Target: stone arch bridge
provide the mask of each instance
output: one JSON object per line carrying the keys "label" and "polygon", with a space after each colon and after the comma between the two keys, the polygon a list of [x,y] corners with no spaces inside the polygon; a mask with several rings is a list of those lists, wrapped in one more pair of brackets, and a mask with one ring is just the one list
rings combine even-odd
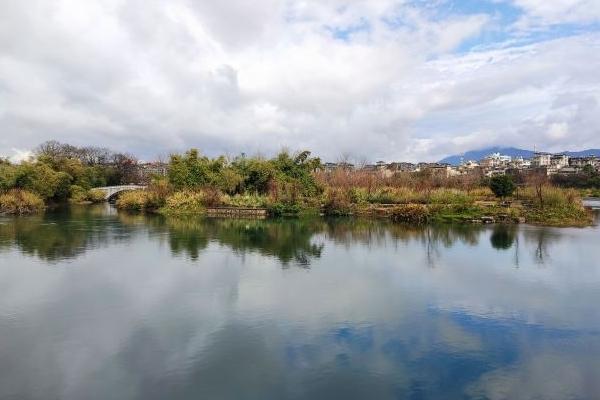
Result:
{"label": "stone arch bridge", "polygon": [[138,185],[119,185],[121,186],[116,186],[98,187],[94,189],[100,190],[105,193],[105,200],[108,201],[114,200],[120,193],[127,191],[138,190],[142,190],[146,189],[146,186]]}

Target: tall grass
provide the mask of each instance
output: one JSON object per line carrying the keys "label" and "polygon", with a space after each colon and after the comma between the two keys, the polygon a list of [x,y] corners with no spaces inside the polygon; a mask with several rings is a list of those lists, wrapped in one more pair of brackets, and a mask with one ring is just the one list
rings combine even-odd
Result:
{"label": "tall grass", "polygon": [[229,207],[254,208],[263,208],[268,207],[270,202],[268,197],[263,195],[255,194],[245,194],[241,195],[233,195],[235,196],[224,195],[221,200],[222,204]]}
{"label": "tall grass", "polygon": [[354,170],[339,168],[332,171],[319,171],[314,174],[316,181],[321,185],[325,187],[331,187],[347,189],[352,188],[364,188],[369,192],[386,187],[399,188],[408,188],[420,191],[425,191],[437,188],[449,188],[467,190],[475,189],[480,186],[482,180],[482,176],[475,174],[471,174],[452,177],[446,177],[445,175],[428,171],[424,171],[416,173],[406,172],[397,172],[393,174],[387,174],[382,171],[376,171]]}
{"label": "tall grass", "polygon": [[26,214],[38,212],[44,209],[44,202],[40,196],[28,191],[18,189],[14,189],[0,195],[0,214]]}
{"label": "tall grass", "polygon": [[104,191],[97,189],[92,189],[87,192],[87,200],[93,203],[100,203],[105,201],[105,195]]}
{"label": "tall grass", "polygon": [[527,220],[528,222],[559,226],[572,225],[587,225],[592,219],[589,213],[584,207],[579,193],[573,189],[564,189],[553,187],[549,185],[544,185],[537,188],[528,187],[521,191],[520,196],[527,202],[531,204],[527,212]]}
{"label": "tall grass", "polygon": [[181,192],[176,192],[168,196],[163,210],[168,213],[197,213],[202,212],[205,208],[205,202],[203,193],[191,191],[179,191]]}
{"label": "tall grass", "polygon": [[116,207],[120,209],[134,211],[141,211],[149,209],[150,202],[149,195],[146,191],[140,190],[133,191],[128,191],[121,194],[120,195],[116,202]]}

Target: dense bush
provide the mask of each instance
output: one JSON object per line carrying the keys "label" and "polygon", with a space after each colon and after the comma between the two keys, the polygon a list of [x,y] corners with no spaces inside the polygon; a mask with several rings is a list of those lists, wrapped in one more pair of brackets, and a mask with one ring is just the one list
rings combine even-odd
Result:
{"label": "dense bush", "polygon": [[76,185],[71,185],[70,188],[70,201],[74,203],[83,203],[88,201],[88,195],[86,190],[80,186]]}
{"label": "dense bush", "polygon": [[423,205],[415,204],[409,204],[405,205],[401,205],[394,208],[391,213],[391,218],[393,221],[417,224],[422,224],[427,222],[429,218],[429,211],[427,207]]}
{"label": "dense bush", "polygon": [[116,202],[117,208],[125,210],[136,211],[141,211],[157,209],[155,201],[151,193],[143,190],[136,190],[134,191],[129,191],[121,193],[119,197]]}
{"label": "dense bush", "polygon": [[268,208],[270,215],[275,216],[295,216],[299,215],[302,210],[299,204],[286,202],[276,202],[269,204]]}
{"label": "dense bush", "polygon": [[324,215],[335,216],[339,216],[350,215],[352,212],[352,203],[349,196],[348,192],[342,189],[331,189],[327,191],[323,209]]}
{"label": "dense bush", "polygon": [[495,176],[490,179],[489,187],[496,197],[503,198],[503,199],[513,194],[516,188],[513,178],[509,175],[498,175],[500,176]]}
{"label": "dense bush", "polygon": [[170,160],[168,176],[170,182],[176,190],[194,190],[210,188],[214,188],[231,195],[250,193],[266,194],[273,191],[276,196],[285,197],[290,192],[296,191],[299,196],[313,196],[319,194],[321,189],[314,179],[312,172],[321,165],[317,158],[310,158],[310,152],[303,152],[293,156],[286,152],[280,153],[276,158],[269,160],[258,158],[252,158],[240,157],[229,163],[225,157],[220,157],[213,159],[200,155],[197,149],[193,149],[182,155],[172,155]]}
{"label": "dense bush", "polygon": [[100,203],[105,201],[105,195],[106,195],[104,191],[97,189],[91,189],[87,191],[87,200],[93,203]]}
{"label": "dense bush", "polygon": [[204,202],[204,197],[201,192],[183,191],[176,192],[166,197],[165,210],[168,213],[176,212],[181,213],[197,213],[201,212],[205,209]]}

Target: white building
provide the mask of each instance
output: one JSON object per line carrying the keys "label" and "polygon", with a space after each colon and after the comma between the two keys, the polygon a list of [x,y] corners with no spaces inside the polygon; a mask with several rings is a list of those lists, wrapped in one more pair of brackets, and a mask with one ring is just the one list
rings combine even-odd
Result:
{"label": "white building", "polygon": [[502,155],[499,153],[492,153],[484,158],[481,162],[481,167],[492,168],[507,165],[512,161],[512,157],[507,155]]}
{"label": "white building", "polygon": [[551,154],[545,153],[535,153],[531,163],[533,167],[546,167],[551,165]]}
{"label": "white building", "polygon": [[551,158],[550,165],[557,168],[559,170],[565,167],[569,166],[569,157],[565,155],[561,154],[556,154],[558,155],[552,155]]}
{"label": "white building", "polygon": [[467,169],[474,169],[478,167],[479,167],[479,163],[473,160],[468,160],[462,164],[463,167]]}

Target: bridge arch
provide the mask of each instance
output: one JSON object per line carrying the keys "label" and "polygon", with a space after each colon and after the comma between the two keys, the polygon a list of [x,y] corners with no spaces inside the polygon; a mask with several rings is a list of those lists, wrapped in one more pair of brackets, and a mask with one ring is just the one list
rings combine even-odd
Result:
{"label": "bridge arch", "polygon": [[147,186],[137,185],[121,185],[117,186],[111,186],[94,188],[97,190],[101,190],[105,193],[104,200],[109,201],[115,200],[117,196],[123,192],[127,191],[138,190],[145,190]]}

